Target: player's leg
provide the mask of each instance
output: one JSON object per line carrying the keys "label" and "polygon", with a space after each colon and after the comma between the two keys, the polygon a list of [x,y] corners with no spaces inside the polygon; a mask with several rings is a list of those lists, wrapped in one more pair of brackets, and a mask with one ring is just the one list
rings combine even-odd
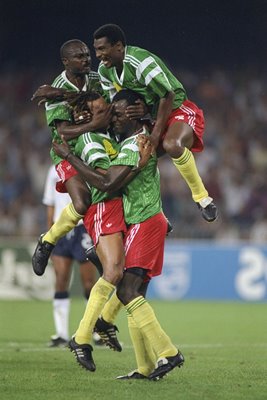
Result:
{"label": "player's leg", "polygon": [[87,261],[81,262],[80,263],[80,276],[81,282],[84,292],[84,297],[88,300],[90,296],[91,291],[98,278],[97,277],[97,272],[95,267],[91,262],[86,260]]}
{"label": "player's leg", "polygon": [[[125,307],[127,311],[132,317],[136,325],[151,347],[156,356],[157,361],[155,369],[150,371],[148,378],[152,380],[163,377],[165,375],[174,368],[182,366],[184,362],[184,358],[182,354],[171,341],[169,337],[162,328],[152,308],[143,296],[138,296],[128,303],[127,303]],[[119,296],[123,302],[124,298]]]}
{"label": "player's leg", "polygon": [[[94,264],[90,261],[87,260],[83,262],[80,262],[80,275],[81,281],[84,291],[84,295],[86,299],[86,301],[88,301],[92,289],[97,280],[98,273]],[[98,332],[93,332],[93,341],[95,345],[102,345],[104,344],[101,338],[97,333]]]}
{"label": "player's leg", "polygon": [[64,183],[67,190],[70,195],[72,202],[63,209],[57,221],[51,227],[48,232],[40,236],[38,243],[32,258],[33,271],[40,276],[44,273],[51,253],[57,241],[77,225],[78,221],[83,218],[84,215],[91,202],[90,193],[87,187],[77,174],[72,176],[66,181]]}
{"label": "player's leg", "polygon": [[103,276],[99,278],[99,279],[91,291],[90,297],[83,318],[75,335],[75,341],[79,344],[90,343],[93,329],[97,319],[101,312],[106,302],[112,293],[122,276],[124,264],[124,253],[122,233],[118,232],[111,235],[100,236],[97,246],[97,252],[103,267]]}
{"label": "player's leg", "polygon": [[118,329],[114,322],[117,316],[123,305],[119,299],[118,299],[116,291],[115,291],[106,303],[101,313],[101,316],[97,319],[95,327],[96,332],[98,333],[104,343],[109,347],[115,351],[121,352],[122,348],[117,336]]}
{"label": "player's leg", "polygon": [[49,231],[44,235],[43,240],[48,242],[52,244],[55,244],[59,238],[63,236],[77,225],[77,224],[84,216],[87,210],[90,205],[91,201],[90,193],[86,185],[79,175],[74,175],[68,179],[65,183],[65,187],[71,198],[72,202],[66,207],[65,207],[57,221],[53,225]]}
{"label": "player's leg", "polygon": [[[106,331],[112,327],[116,336],[117,326],[113,325],[117,316],[123,305],[118,298],[115,291],[113,294],[105,305],[103,309],[101,314],[101,318],[99,318],[97,322],[96,327],[97,332],[101,335],[101,334],[106,335],[107,333]],[[96,267],[98,271],[101,271],[101,276],[103,273],[103,268],[98,256],[96,252],[95,246],[91,246],[90,248],[86,250],[87,259],[91,261]],[[121,345],[120,348],[113,350],[121,351]]]}
{"label": "player's leg", "polygon": [[[56,280],[55,285],[55,290],[53,302],[53,314],[56,333],[51,338],[50,347],[55,347],[66,346],[68,342],[69,338],[69,314],[70,306],[69,289],[69,285],[71,274],[71,266],[73,261],[71,258],[62,256],[60,255],[52,254],[51,258],[55,273]],[[55,248],[55,252],[61,251],[61,243],[59,242]]]}
{"label": "player's leg", "polygon": [[[143,332],[136,323],[131,313],[127,313],[127,317],[129,333],[133,344],[137,366],[137,369],[125,375],[118,376],[117,379],[146,379],[154,369],[156,359],[155,354],[149,340],[146,337]],[[132,299],[141,295],[141,293],[145,295],[147,285],[145,285],[145,290],[142,290],[144,276],[146,275],[146,271],[140,268],[131,268],[125,272],[122,280],[118,286],[118,295],[125,305]]]}
{"label": "player's leg", "polygon": [[[170,370],[176,366],[182,365],[184,359],[160,325],[153,310],[144,297],[145,293],[140,290],[141,286],[138,287],[138,275],[142,274],[142,280],[146,281],[154,276],[160,275],[162,271],[165,238],[167,229],[167,223],[164,214],[161,212],[139,224],[129,227],[125,243],[126,255],[126,271],[117,289],[118,296],[125,306],[128,313],[131,314],[137,326],[140,330],[142,334],[149,342],[157,358],[157,364],[163,360],[166,365],[164,371],[153,371],[154,375],[149,374],[149,379],[155,379],[162,376]],[[137,264],[141,267],[136,268]]]}
{"label": "player's leg", "polygon": [[124,256],[123,239],[121,231],[110,235],[100,236],[97,246],[97,252],[100,260],[103,266],[103,276],[99,278],[91,291],[89,300],[88,300],[85,312],[77,330],[73,338],[69,343],[69,347],[75,354],[76,360],[85,368],[91,371],[95,371],[95,365],[92,356],[92,346],[90,345],[94,328],[97,320],[105,304],[111,295],[122,276],[124,263]]}
{"label": "player's leg", "polygon": [[78,362],[87,369],[92,371],[96,369],[92,359],[92,348],[90,344],[92,337],[92,333],[96,322],[105,304],[111,295],[123,275],[124,259],[124,255],[123,234],[126,230],[123,214],[122,199],[117,198],[110,200],[94,204],[88,209],[84,219],[84,224],[88,233],[96,246],[97,254],[103,267],[103,274],[98,280],[91,291],[90,297],[86,307],[85,312],[74,337],[70,342],[69,346],[74,353]]}
{"label": "player's leg", "polygon": [[71,237],[70,238],[71,252],[73,259],[79,263],[80,267],[80,278],[86,300],[87,301],[90,296],[90,293],[99,276],[96,268],[94,264],[89,260],[88,261],[86,250],[91,247],[93,243],[91,238],[88,233],[83,223],[79,223],[74,229],[74,235],[67,235]]}
{"label": "player's leg", "polygon": [[[117,327],[114,323],[117,316],[119,312],[123,306],[122,302],[120,301],[117,295],[117,291],[115,291],[106,303],[102,311],[101,315],[96,322],[95,329],[98,333],[106,345],[115,351],[122,351],[122,348],[117,337],[117,332],[119,331]],[[145,298],[146,289],[147,291],[148,282],[143,283],[139,289],[139,294],[142,294]],[[131,321],[129,322],[130,326],[134,325],[131,317]],[[97,255],[94,255],[94,260]]]}
{"label": "player's leg", "polygon": [[193,154],[190,149],[192,148],[195,140],[195,134],[193,128],[185,122],[180,121],[176,121],[169,126],[163,141],[163,147],[166,152],[172,159],[174,165],[179,171],[191,190],[193,199],[197,204],[201,211],[203,217],[206,221],[211,222],[217,218],[217,209],[207,191],[199,174]]}
{"label": "player's leg", "polygon": [[[116,325],[114,325],[114,321],[119,311],[123,306],[117,297],[115,291],[105,305],[101,316],[97,319],[96,324],[94,329],[93,338],[95,344],[104,344],[116,351],[121,352],[122,348],[117,338],[116,331],[117,333],[118,329]],[[98,272],[101,277],[103,273],[103,268],[95,249],[95,246],[90,246],[86,251],[87,260],[91,261],[92,264],[96,267]]]}
{"label": "player's leg", "polygon": [[147,379],[147,378],[151,371],[153,371],[156,358],[150,344],[143,335],[139,328],[137,326],[131,314],[127,313],[127,317],[129,333],[133,344],[135,355],[137,367],[136,369],[125,375],[121,375],[116,378],[121,380],[138,379]]}
{"label": "player's leg", "polygon": [[100,276],[102,276],[103,272],[103,268],[98,256],[97,255],[96,250],[94,245],[90,245],[86,250],[86,256],[87,260],[91,261],[91,263],[93,263],[97,270]]}
{"label": "player's leg", "polygon": [[118,296],[125,306],[128,313],[132,315],[137,326],[149,340],[153,349],[158,357],[168,356],[172,356],[177,353],[177,349],[171,342],[169,337],[165,334],[157,320],[152,308],[145,299],[139,292],[139,288],[144,278],[144,274],[146,274],[146,270],[139,268],[131,268],[125,271],[123,278],[117,289]]}
{"label": "player's leg", "polygon": [[[86,260],[85,262],[81,262],[80,265],[80,275],[81,281],[84,291],[84,296],[87,302],[88,300],[92,289],[98,278],[97,279],[98,274],[95,265],[90,261]],[[104,344],[100,336],[94,330],[93,335],[93,341],[95,345],[104,345]]]}

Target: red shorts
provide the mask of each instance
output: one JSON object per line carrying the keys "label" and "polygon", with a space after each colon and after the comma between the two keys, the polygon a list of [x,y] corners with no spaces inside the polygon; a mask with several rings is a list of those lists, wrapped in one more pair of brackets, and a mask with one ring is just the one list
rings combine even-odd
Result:
{"label": "red shorts", "polygon": [[56,170],[58,175],[60,179],[60,181],[56,183],[56,190],[61,193],[66,193],[68,192],[65,186],[65,182],[72,177],[78,174],[78,173],[74,167],[66,160],[64,160],[59,163],[59,164],[56,165]]}
{"label": "red shorts", "polygon": [[127,231],[124,244],[125,250],[125,270],[134,267],[139,267],[148,270],[147,275],[148,279],[154,276],[160,275],[162,271],[164,251],[164,245],[167,229],[167,220],[162,212],[155,215],[145,221],[138,224],[134,224],[130,225]]}
{"label": "red shorts", "polygon": [[166,125],[166,129],[161,138],[161,141],[163,141],[169,127],[176,122],[183,122],[191,126],[194,132],[194,142],[192,147],[190,150],[193,152],[201,152],[204,147],[203,141],[204,127],[205,122],[203,112],[202,110],[198,108],[196,104],[186,99],[179,108],[175,110],[173,110],[169,117]]}
{"label": "red shorts", "polygon": [[104,235],[108,235],[119,232],[123,232],[123,234],[126,234],[127,229],[125,224],[123,210],[122,198],[116,198],[111,200],[107,200],[99,203],[93,204],[90,206],[85,215],[83,221],[87,231],[91,237],[95,245],[98,244],[99,236]]}

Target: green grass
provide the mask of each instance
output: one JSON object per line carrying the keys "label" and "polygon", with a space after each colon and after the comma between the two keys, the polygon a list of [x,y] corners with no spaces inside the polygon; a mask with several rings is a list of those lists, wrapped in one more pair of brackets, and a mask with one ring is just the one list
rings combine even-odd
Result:
{"label": "green grass", "polygon": [[[0,301],[0,400],[14,399],[19,400],[79,400],[83,399],[98,400],[114,399],[119,400],[159,399],[204,400],[258,400],[267,398],[267,316],[265,304],[185,302],[151,302],[163,327],[172,339],[181,349],[187,361],[183,368],[173,370],[167,377],[157,382],[143,381],[115,381],[115,376],[129,372],[135,368],[135,360],[128,333],[125,315],[122,311],[117,321],[120,331],[119,337],[124,345],[123,353],[116,353],[106,348],[95,348],[93,354],[98,369],[93,374],[80,368],[71,353],[66,349],[48,349],[46,343],[54,332],[51,302],[34,301]],[[83,312],[84,304],[83,300],[73,299],[71,311],[71,332],[75,331]]]}

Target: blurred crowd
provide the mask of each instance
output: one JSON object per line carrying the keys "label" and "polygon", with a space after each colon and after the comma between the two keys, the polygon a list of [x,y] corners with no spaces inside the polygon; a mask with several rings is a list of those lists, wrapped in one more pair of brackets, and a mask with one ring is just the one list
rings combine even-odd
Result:
{"label": "blurred crowd", "polygon": [[[172,237],[183,239],[214,239],[220,241],[250,240],[260,243],[267,243],[267,78],[255,68],[247,68],[243,70],[229,71],[215,68],[199,73],[177,70],[176,75],[183,83],[191,100],[196,102],[204,111],[206,126],[204,139],[205,147],[204,152],[194,155],[203,180],[219,209],[219,219],[210,225],[203,220],[198,209],[192,199],[188,188],[168,157],[164,156],[159,160],[163,205],[164,211],[174,226]],[[47,171],[50,165],[50,132],[46,125],[44,107],[30,101],[32,94],[41,83],[49,83],[59,71],[9,71],[0,76],[0,162],[0,236],[21,236],[36,237],[46,229],[45,208],[42,204],[43,189]]]}

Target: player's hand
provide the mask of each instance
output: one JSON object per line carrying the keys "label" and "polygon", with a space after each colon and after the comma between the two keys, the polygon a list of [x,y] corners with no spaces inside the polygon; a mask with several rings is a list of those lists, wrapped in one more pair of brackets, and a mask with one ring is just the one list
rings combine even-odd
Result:
{"label": "player's hand", "polygon": [[73,113],[73,117],[75,124],[80,124],[89,123],[92,119],[92,115],[89,111],[85,110],[80,112],[78,112],[74,110]]}
{"label": "player's hand", "polygon": [[52,142],[52,145],[53,149],[58,156],[64,159],[69,155],[71,151],[69,146],[63,135],[61,135],[62,143],[59,143],[55,141]]}
{"label": "player's hand", "polygon": [[49,100],[59,100],[64,99],[65,90],[57,88],[52,87],[51,85],[45,85],[47,84],[40,86],[32,96],[31,101],[37,100],[38,102],[38,106],[45,102]]}
{"label": "player's hand", "polygon": [[126,109],[125,113],[128,119],[139,119],[143,117],[148,113],[148,109],[144,102],[141,100],[136,100],[135,105],[129,105]]}
{"label": "player's hand", "polygon": [[138,166],[139,168],[143,168],[148,162],[150,158],[155,152],[155,150],[148,136],[141,134],[140,133],[137,137],[137,142],[139,150],[140,158]]}
{"label": "player's hand", "polygon": [[91,123],[93,124],[94,128],[94,130],[105,129],[107,129],[109,126],[111,122],[112,118],[113,107],[112,105],[108,105],[107,107],[99,109],[93,109],[93,111]]}

